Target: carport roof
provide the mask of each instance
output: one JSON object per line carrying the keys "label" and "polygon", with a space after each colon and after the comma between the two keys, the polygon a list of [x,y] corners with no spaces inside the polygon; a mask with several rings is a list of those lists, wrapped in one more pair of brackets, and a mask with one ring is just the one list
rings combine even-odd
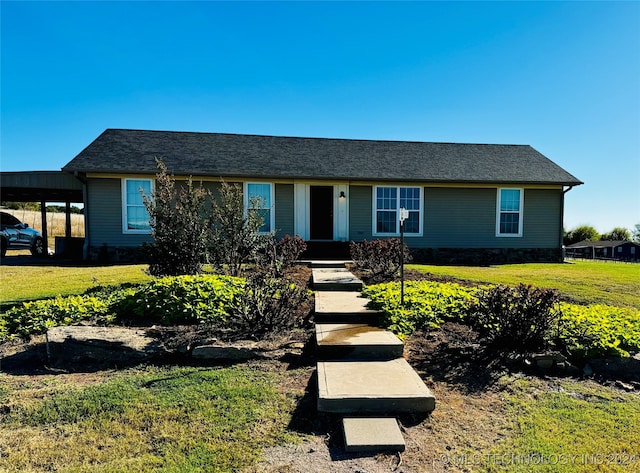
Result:
{"label": "carport roof", "polygon": [[49,201],[47,202],[71,202],[78,203],[83,202],[82,182],[71,174],[61,171],[29,171],[27,172],[0,172],[0,200],[5,201],[32,202]]}

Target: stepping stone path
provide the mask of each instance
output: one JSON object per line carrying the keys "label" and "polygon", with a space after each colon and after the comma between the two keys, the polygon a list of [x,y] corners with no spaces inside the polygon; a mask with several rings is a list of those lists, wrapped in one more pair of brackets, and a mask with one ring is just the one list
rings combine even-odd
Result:
{"label": "stepping stone path", "polygon": [[346,452],[401,451],[406,447],[395,416],[399,414],[428,413],[435,409],[435,398],[419,376],[403,358],[404,345],[394,334],[378,327],[381,314],[366,307],[369,300],[360,296],[363,283],[345,268],[343,263],[316,267],[312,262],[313,284],[315,291],[315,313],[317,350],[318,408],[320,412],[344,414],[343,425]]}

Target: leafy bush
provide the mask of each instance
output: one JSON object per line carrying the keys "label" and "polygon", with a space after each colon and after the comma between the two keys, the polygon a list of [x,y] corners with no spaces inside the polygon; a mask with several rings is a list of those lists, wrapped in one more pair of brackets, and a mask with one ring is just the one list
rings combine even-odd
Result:
{"label": "leafy bush", "polygon": [[404,251],[404,262],[407,263],[411,261],[411,254],[405,243],[401,248],[402,242],[397,238],[357,242],[350,242],[350,255],[357,269],[369,273],[370,281],[377,282],[392,280],[397,274],[400,268],[400,261],[401,251]]}
{"label": "leafy bush", "polygon": [[259,270],[267,272],[275,277],[282,277],[286,269],[292,266],[299,257],[306,249],[307,246],[305,240],[298,236],[285,235],[281,240],[272,239],[263,252],[259,254],[256,262]]}
{"label": "leafy bush", "polygon": [[229,321],[231,326],[241,335],[251,335],[258,338],[265,334],[280,330],[285,330],[301,325],[303,321],[299,315],[299,309],[309,296],[308,291],[285,278],[274,278],[265,273],[257,272],[247,277],[244,289],[234,301],[233,308],[233,316]]}
{"label": "leafy bush", "polygon": [[372,300],[371,307],[382,311],[383,315],[382,324],[400,336],[406,336],[419,329],[427,330],[436,329],[446,320],[463,320],[469,303],[473,301],[475,289],[468,288],[454,283],[440,283],[428,281],[408,281],[405,285],[404,307],[401,306],[401,290],[400,283],[395,282],[368,286],[363,290],[363,295]]}
{"label": "leafy bush", "polygon": [[230,307],[243,289],[243,280],[236,277],[207,275],[181,276],[160,278],[143,285],[138,288],[116,304],[115,310],[119,318],[137,318],[158,322],[166,325],[175,324],[188,324],[201,322],[212,323],[224,322],[228,316]]}
{"label": "leafy bush", "polygon": [[181,185],[176,188],[175,178],[168,174],[166,166],[161,160],[157,160],[158,172],[156,176],[156,187],[151,196],[143,196],[145,206],[150,216],[150,224],[152,229],[153,243],[144,246],[150,262],[149,273],[156,276],[195,274],[200,273],[205,260],[208,237],[208,222],[204,215],[204,203],[208,193],[202,186],[195,187],[190,177],[186,182],[186,186]]}
{"label": "leafy bush", "polygon": [[553,289],[536,288],[529,285],[521,284],[514,288],[502,285],[495,286],[476,292],[476,302],[469,307],[470,323],[482,334],[486,337],[491,345],[521,352],[535,351],[545,347],[552,330],[558,327],[560,316],[558,309],[558,293]]}
{"label": "leafy bush", "polygon": [[51,327],[59,325],[69,325],[88,318],[101,317],[107,319],[110,311],[109,304],[100,298],[88,296],[73,296],[63,297],[59,296],[53,299],[47,299],[23,303],[19,306],[11,308],[0,317],[0,340],[16,337],[26,338],[27,336],[45,333]]}
{"label": "leafy bush", "polygon": [[211,210],[211,228],[209,254],[211,262],[217,270],[232,276],[240,276],[243,265],[249,262],[254,262],[258,259],[260,254],[265,252],[273,240],[273,234],[262,234],[260,230],[264,222],[259,210],[261,205],[260,198],[249,199],[250,211],[246,211],[241,185],[231,184],[222,181],[219,192],[219,198],[213,200]]}
{"label": "leafy bush", "polygon": [[609,355],[626,357],[633,353],[640,352],[640,311],[629,308],[623,308],[604,305],[598,305],[584,306],[565,303],[561,304],[562,330],[560,337],[571,353],[579,357],[605,356]]}

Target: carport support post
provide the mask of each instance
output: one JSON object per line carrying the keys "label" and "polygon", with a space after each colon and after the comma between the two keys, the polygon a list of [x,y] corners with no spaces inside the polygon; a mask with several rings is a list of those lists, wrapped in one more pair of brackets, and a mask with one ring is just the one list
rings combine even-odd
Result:
{"label": "carport support post", "polygon": [[42,233],[44,251],[46,256],[48,256],[48,236],[47,221],[46,206],[46,202],[43,197],[40,203],[41,209]]}
{"label": "carport support post", "polygon": [[66,248],[69,249],[69,240],[71,240],[71,202],[67,200],[66,204],[67,204],[66,208],[65,209],[65,216],[66,218],[64,224],[64,235],[67,240],[67,244]]}

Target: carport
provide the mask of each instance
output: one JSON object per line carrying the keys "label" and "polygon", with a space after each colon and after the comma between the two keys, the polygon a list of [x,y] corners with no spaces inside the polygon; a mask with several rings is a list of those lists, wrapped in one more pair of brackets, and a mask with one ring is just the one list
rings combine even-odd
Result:
{"label": "carport", "polygon": [[26,172],[0,172],[0,200],[4,201],[27,202],[39,202],[41,209],[42,232],[45,248],[48,248],[48,234],[46,212],[46,202],[60,202],[66,204],[65,238],[66,243],[65,248],[70,248],[71,234],[71,203],[84,203],[83,186],[82,182],[71,174],[60,171],[30,171]]}

